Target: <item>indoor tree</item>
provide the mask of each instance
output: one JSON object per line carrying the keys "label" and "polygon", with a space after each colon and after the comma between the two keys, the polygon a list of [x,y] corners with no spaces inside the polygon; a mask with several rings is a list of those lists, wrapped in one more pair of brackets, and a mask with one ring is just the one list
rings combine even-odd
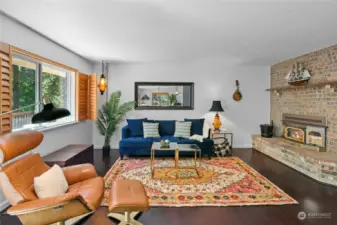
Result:
{"label": "indoor tree", "polygon": [[120,124],[125,118],[126,113],[134,109],[135,105],[135,101],[131,101],[120,104],[121,91],[116,91],[111,94],[109,99],[101,108],[98,113],[98,117],[96,123],[99,133],[105,138],[104,141],[103,150],[108,151],[110,150],[110,141],[112,136],[115,132]]}

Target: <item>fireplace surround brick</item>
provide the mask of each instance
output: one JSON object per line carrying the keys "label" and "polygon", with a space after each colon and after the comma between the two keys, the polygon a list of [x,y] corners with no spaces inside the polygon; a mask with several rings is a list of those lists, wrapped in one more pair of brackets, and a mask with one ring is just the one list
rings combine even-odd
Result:
{"label": "fireplace surround brick", "polygon": [[[327,119],[327,152],[337,153],[337,85],[331,85],[326,87],[302,88],[284,90],[278,93],[271,92],[271,112],[270,117],[274,122],[276,136],[281,136],[282,118],[282,113],[288,113],[298,115],[306,115],[325,116]],[[330,81],[337,82],[337,45],[335,45],[318,51],[281,62],[271,67],[271,88],[289,86],[285,78],[291,69],[293,64],[297,62],[302,62],[305,69],[306,69],[310,72],[311,76],[309,83],[316,83]]]}
{"label": "fireplace surround brick", "polygon": [[252,138],[253,142],[253,148],[260,152],[261,152],[298,171],[320,182],[331,185],[337,186],[337,154],[329,152],[318,152],[304,149],[288,143],[288,142],[283,141],[279,138],[264,138],[258,135],[254,135]]}

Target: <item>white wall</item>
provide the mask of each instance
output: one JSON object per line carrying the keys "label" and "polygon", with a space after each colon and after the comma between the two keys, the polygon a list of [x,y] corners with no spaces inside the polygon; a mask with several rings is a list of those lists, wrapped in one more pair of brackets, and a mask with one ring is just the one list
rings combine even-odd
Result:
{"label": "white wall", "polygon": [[[34,32],[8,18],[0,13],[0,39],[4,42],[42,56],[75,68],[84,73],[92,73],[92,64],[88,61],[63,48]],[[43,156],[69,144],[93,144],[92,121],[87,121],[43,132],[45,136],[43,143],[35,150]],[[0,193],[0,210],[7,205],[7,203],[2,195]]]}
{"label": "white wall", "polygon": [[[122,101],[129,101],[134,99],[134,82],[139,81],[175,81],[194,82],[195,86],[194,103],[194,110],[140,110],[129,113],[127,117],[133,117],[155,119],[173,119],[182,120],[185,118],[197,118],[205,116],[210,108],[213,100],[222,100],[222,105],[225,111],[222,115],[223,122],[223,126],[234,133],[234,147],[252,147],[251,135],[259,133],[259,124],[269,122],[270,102],[269,94],[264,90],[270,86],[270,78],[269,67],[263,66],[242,65],[238,64],[234,65],[227,63],[228,60],[221,58],[211,58],[190,62],[147,63],[120,63],[110,64],[109,69],[109,93],[118,90],[122,90]],[[232,98],[235,89],[235,79],[240,81],[240,88],[244,98],[239,102],[235,102]],[[99,135],[94,126],[94,142],[95,146],[102,146],[103,142],[103,137]],[[117,131],[112,139],[111,144],[112,148],[117,148],[120,137],[120,131]],[[100,107],[105,100],[105,96],[101,96],[98,103]],[[100,72],[100,65],[95,65],[94,70]],[[211,123],[215,114],[207,116]]]}
{"label": "white wall", "polygon": [[3,39],[3,31],[4,33],[3,28],[3,21],[4,19],[2,15],[0,13],[0,41],[4,40]]}

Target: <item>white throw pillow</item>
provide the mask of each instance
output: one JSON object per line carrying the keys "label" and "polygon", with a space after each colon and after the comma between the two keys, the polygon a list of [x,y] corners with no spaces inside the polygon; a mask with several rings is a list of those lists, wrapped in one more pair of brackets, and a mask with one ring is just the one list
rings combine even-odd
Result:
{"label": "white throw pillow", "polygon": [[35,192],[39,199],[41,199],[60,196],[65,194],[69,187],[65,176],[60,166],[56,165],[55,165],[40,176],[34,178],[34,186]]}
{"label": "white throw pillow", "polygon": [[205,121],[207,120],[205,120],[203,128],[203,136],[204,138],[208,138],[209,136],[209,130],[210,128],[207,122]]}
{"label": "white throw pillow", "polygon": [[156,138],[160,137],[159,130],[159,123],[151,123],[143,122],[143,128],[144,138]]}
{"label": "white throw pillow", "polygon": [[175,126],[175,130],[174,137],[190,138],[191,134],[191,130],[192,122],[186,122],[176,121]]}

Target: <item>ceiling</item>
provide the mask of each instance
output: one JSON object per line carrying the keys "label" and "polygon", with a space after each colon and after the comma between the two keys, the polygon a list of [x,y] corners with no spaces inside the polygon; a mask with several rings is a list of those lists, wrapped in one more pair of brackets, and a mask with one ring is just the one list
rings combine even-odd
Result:
{"label": "ceiling", "polygon": [[0,0],[0,10],[44,35],[88,59],[95,61],[104,60],[116,60],[141,62],[158,61],[172,61],[195,60],[212,57],[223,58],[236,62],[263,65],[270,65],[285,59],[303,54],[332,45],[337,43],[337,5],[334,0],[28,0]]}

